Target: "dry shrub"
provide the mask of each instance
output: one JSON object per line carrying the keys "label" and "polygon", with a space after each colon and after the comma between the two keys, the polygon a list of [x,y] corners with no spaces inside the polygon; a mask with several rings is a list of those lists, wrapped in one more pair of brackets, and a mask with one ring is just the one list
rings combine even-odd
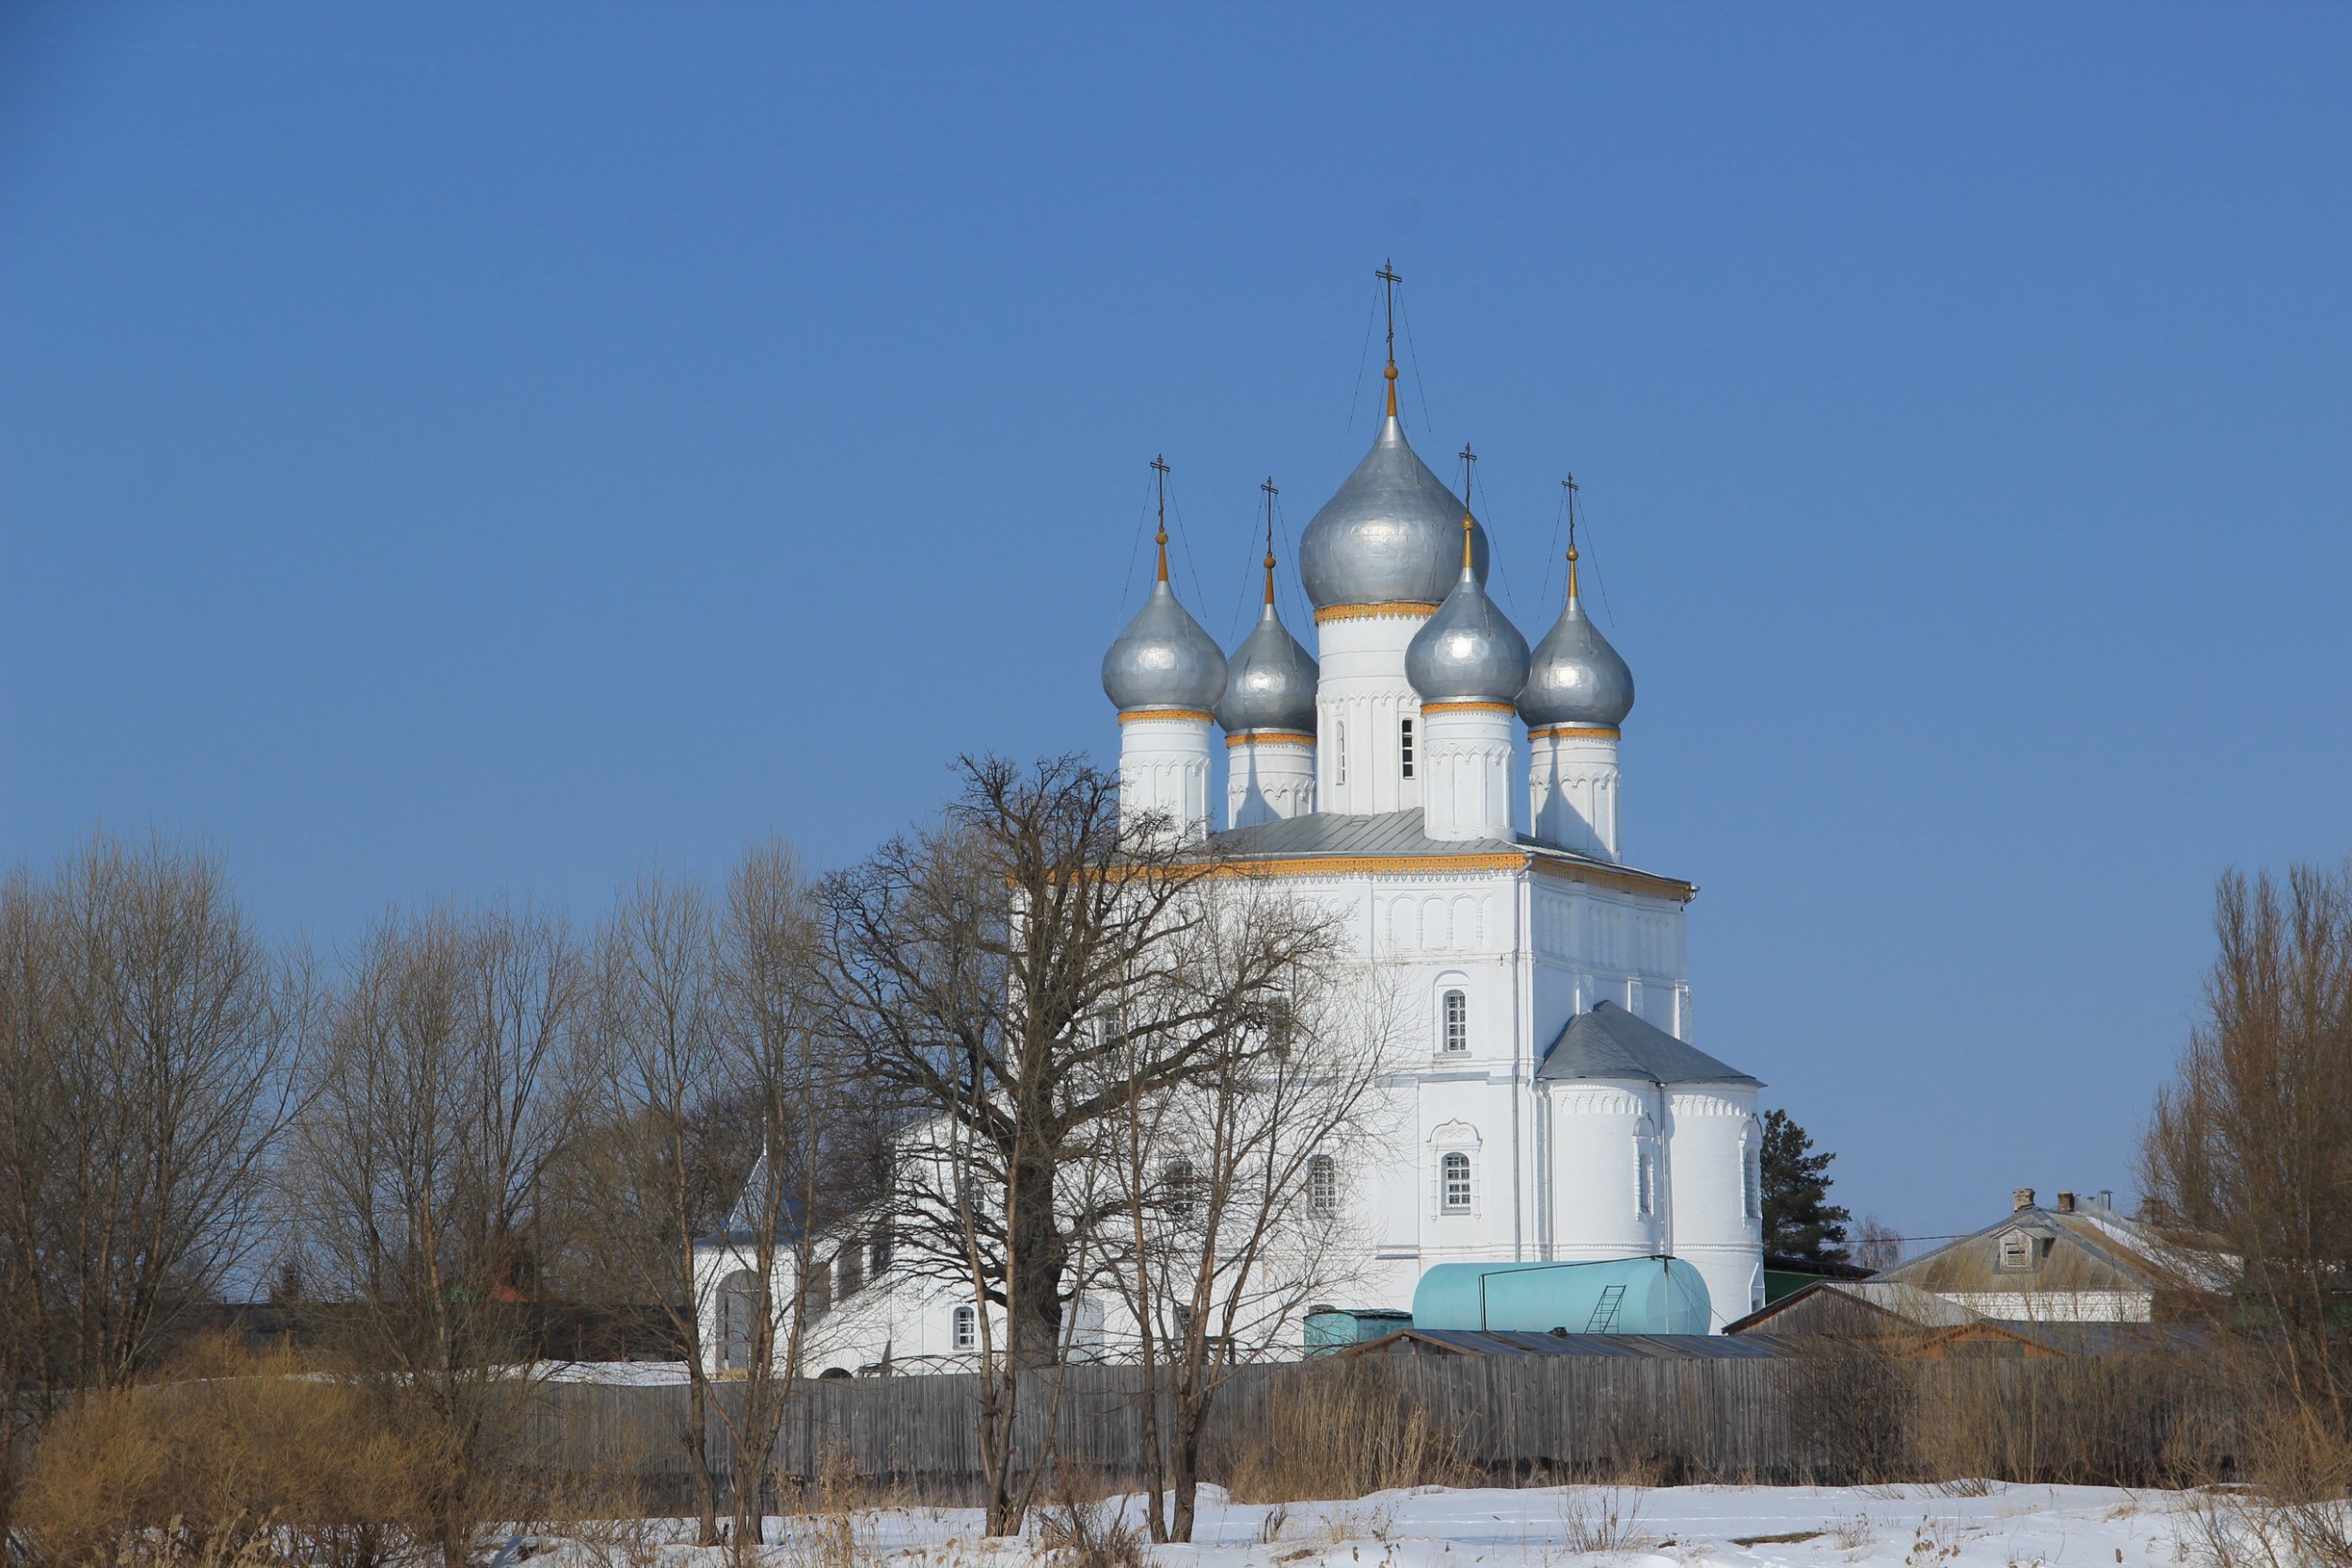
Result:
{"label": "dry shrub", "polygon": [[1640,1487],[1601,1486],[1565,1488],[1559,1504],[1563,1544],[1571,1552],[1589,1554],[1619,1552],[1656,1544],[1655,1537],[1640,1530],[1640,1516],[1645,1496]]}
{"label": "dry shrub", "polygon": [[413,1555],[407,1521],[435,1481],[432,1454],[405,1440],[370,1409],[367,1396],[350,1385],[304,1373],[286,1357],[258,1355],[206,1341],[172,1368],[167,1381],[87,1396],[52,1423],[35,1452],[18,1514],[29,1558],[64,1568],[151,1563],[221,1563],[262,1560],[334,1568],[378,1568]]}
{"label": "dry shrub", "polygon": [[1128,1518],[1121,1499],[1099,1472],[1084,1466],[1057,1462],[1039,1526],[1039,1544],[1045,1556],[1059,1568],[1142,1568],[1147,1557],[1143,1528]]}
{"label": "dry shrub", "polygon": [[1233,1499],[1249,1502],[1354,1498],[1380,1490],[1422,1485],[1473,1484],[1477,1472],[1461,1458],[1452,1433],[1436,1421],[1426,1408],[1406,1395],[1386,1368],[1367,1358],[1351,1357],[1319,1363],[1276,1384],[1269,1391],[1266,1419],[1253,1436],[1217,1457]]}
{"label": "dry shrub", "polygon": [[2178,1363],[2150,1354],[2115,1354],[2028,1359],[1931,1359],[1915,1363],[1909,1438],[1912,1464],[1929,1480],[1978,1477],[2040,1483],[2140,1486],[2194,1484],[2213,1478],[2227,1460],[2217,1433],[2200,1421],[2206,1408]]}
{"label": "dry shrub", "polygon": [[2326,1415],[2299,1407],[2292,1398],[2275,1398],[2252,1418],[2248,1465],[2257,1485],[2203,1491],[2187,1511],[2184,1543],[2189,1554],[2213,1568],[2352,1567],[2352,1452]]}
{"label": "dry shrub", "polygon": [[[863,1512],[869,1502],[868,1489],[845,1447],[829,1443],[820,1452],[813,1474],[798,1486],[789,1505],[795,1510],[782,1518],[782,1559],[788,1568],[859,1568],[879,1559],[872,1519]],[[757,1543],[739,1539],[732,1543],[736,1559],[748,1562],[758,1560]]]}
{"label": "dry shrub", "polygon": [[1914,1471],[1907,1432],[1912,1419],[1913,1384],[1894,1344],[1873,1338],[1821,1338],[1808,1340],[1802,1351],[1780,1365],[1779,1371],[1790,1423],[1794,1469],[1805,1480],[1822,1484],[1868,1484],[1905,1479]]}

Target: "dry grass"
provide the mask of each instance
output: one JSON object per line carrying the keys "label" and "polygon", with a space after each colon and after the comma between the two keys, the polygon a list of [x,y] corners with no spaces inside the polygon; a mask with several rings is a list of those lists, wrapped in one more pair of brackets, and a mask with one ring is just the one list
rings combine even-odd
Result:
{"label": "dry grass", "polygon": [[1121,1500],[1100,1475],[1080,1467],[1057,1465],[1039,1525],[1039,1544],[1057,1568],[1141,1568],[1147,1557],[1143,1528],[1126,1517]]}
{"label": "dry grass", "polygon": [[1563,1492],[1560,1506],[1561,1539],[1568,1551],[1584,1554],[1618,1552],[1655,1545],[1654,1538],[1639,1528],[1644,1494],[1637,1486],[1570,1487]]}
{"label": "dry grass", "polygon": [[1308,1368],[1271,1397],[1266,1425],[1248,1446],[1234,1446],[1216,1458],[1235,1501],[1264,1502],[1357,1498],[1380,1490],[1416,1486],[1473,1484],[1478,1476],[1459,1456],[1452,1434],[1433,1420],[1427,1410],[1405,1396],[1378,1363],[1352,1358]]}
{"label": "dry grass", "polygon": [[36,1451],[18,1513],[28,1557],[58,1568],[108,1568],[135,1563],[228,1564],[262,1560],[331,1568],[380,1568],[416,1556],[411,1524],[437,1481],[437,1455],[382,1421],[362,1392],[347,1385],[308,1374],[284,1357],[259,1356],[209,1342],[199,1346],[156,1384],[90,1396],[71,1408],[48,1429]]}
{"label": "dry grass", "polygon": [[2182,1359],[2147,1354],[2027,1359],[1912,1358],[1903,1340],[1887,1338],[1821,1340],[1781,1369],[1800,1474],[1824,1484],[1875,1485],[1913,1481],[1980,1488],[1988,1479],[2034,1483],[2181,1487],[2230,1475],[2240,1462],[2245,1418],[2229,1380]]}

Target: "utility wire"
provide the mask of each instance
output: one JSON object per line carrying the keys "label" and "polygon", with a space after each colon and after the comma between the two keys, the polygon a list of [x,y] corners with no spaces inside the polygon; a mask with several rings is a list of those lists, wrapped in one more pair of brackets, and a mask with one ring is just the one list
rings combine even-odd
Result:
{"label": "utility wire", "polygon": [[1347,433],[1352,436],[1353,423],[1360,399],[1365,369],[1368,363],[1369,341],[1373,325],[1377,316],[1379,296],[1376,290],[1368,308],[1366,327],[1360,354],[1359,372],[1351,400]]}
{"label": "utility wire", "polygon": [[1400,306],[1399,312],[1406,326],[1408,344],[1408,355],[1413,365],[1417,393],[1423,404],[1425,430],[1434,432],[1435,426],[1426,402],[1425,382],[1418,365],[1417,347],[1413,339],[1409,317],[1409,309]]}
{"label": "utility wire", "polygon": [[1119,610],[1122,618],[1128,597],[1132,591],[1136,563],[1139,551],[1141,540],[1145,535],[1147,523],[1152,515],[1152,493],[1147,488],[1138,509],[1136,529],[1129,564],[1122,580],[1122,594]]}

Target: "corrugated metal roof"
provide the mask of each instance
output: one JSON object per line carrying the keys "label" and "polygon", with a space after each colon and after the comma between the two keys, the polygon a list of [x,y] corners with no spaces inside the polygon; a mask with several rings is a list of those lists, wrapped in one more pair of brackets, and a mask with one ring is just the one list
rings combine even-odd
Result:
{"label": "corrugated metal roof", "polygon": [[1613,1003],[1603,1001],[1591,1011],[1574,1016],[1552,1044],[1535,1073],[1539,1080],[1587,1079],[1639,1079],[1661,1084],[1696,1083],[1758,1085],[1759,1081],[1692,1047]]}
{"label": "corrugated metal roof", "polygon": [[1592,1356],[1653,1359],[1751,1359],[1790,1354],[1788,1346],[1773,1337],[1753,1335],[1736,1338],[1716,1335],[1629,1335],[1418,1329],[1406,1329],[1351,1347],[1340,1354],[1351,1355],[1422,1354]]}

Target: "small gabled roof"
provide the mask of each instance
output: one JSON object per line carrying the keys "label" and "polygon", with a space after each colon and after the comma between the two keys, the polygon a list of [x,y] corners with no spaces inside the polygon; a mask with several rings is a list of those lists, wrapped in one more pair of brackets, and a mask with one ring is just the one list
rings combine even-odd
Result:
{"label": "small gabled roof", "polygon": [[1698,1050],[1613,1003],[1603,1001],[1591,1011],[1574,1016],[1548,1051],[1535,1075],[1538,1080],[1633,1079],[1661,1084],[1704,1083],[1760,1085],[1760,1081]]}
{"label": "small gabled roof", "polygon": [[1938,1329],[1964,1326],[1983,1321],[1979,1314],[1915,1287],[1883,1279],[1850,1280],[1825,1278],[1815,1282],[1727,1324],[1723,1331],[1727,1337],[1747,1334],[1771,1322],[1772,1332],[1788,1335],[1820,1331],[1825,1325],[1841,1332],[1851,1332],[1864,1314],[1894,1323]]}

